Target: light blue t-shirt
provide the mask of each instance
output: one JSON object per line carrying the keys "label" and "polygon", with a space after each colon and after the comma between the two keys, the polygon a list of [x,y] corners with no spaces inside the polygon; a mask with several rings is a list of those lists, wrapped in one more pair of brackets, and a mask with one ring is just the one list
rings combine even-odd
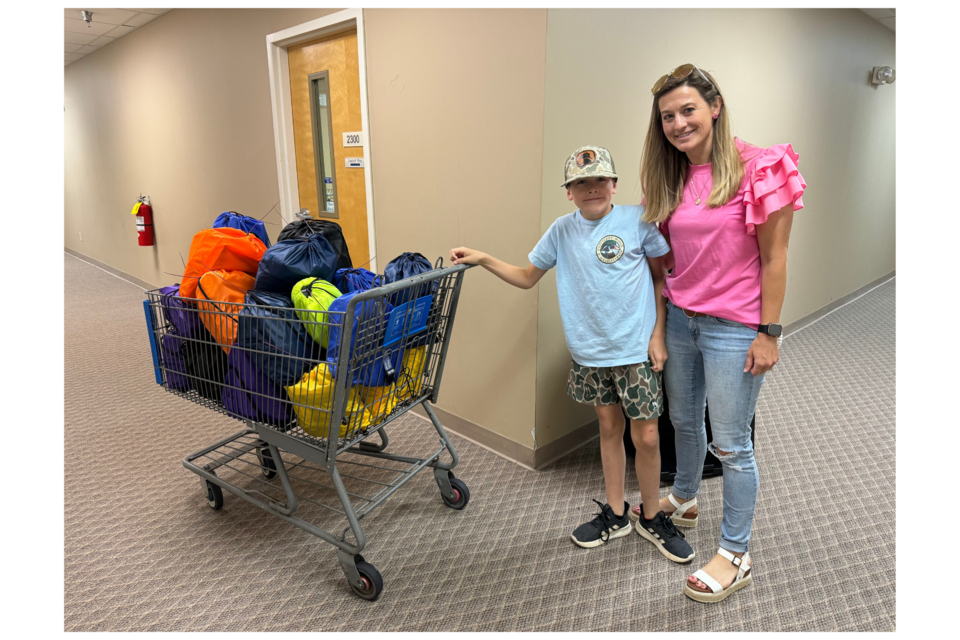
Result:
{"label": "light blue t-shirt", "polygon": [[579,210],[556,219],[528,256],[535,267],[546,270],[556,266],[559,303],[567,346],[575,362],[584,366],[598,367],[621,366],[645,362],[648,358],[647,347],[656,323],[656,304],[652,279],[646,258],[666,255],[670,247],[654,224],[641,221],[643,206],[615,206],[610,213],[596,221],[585,220]]}

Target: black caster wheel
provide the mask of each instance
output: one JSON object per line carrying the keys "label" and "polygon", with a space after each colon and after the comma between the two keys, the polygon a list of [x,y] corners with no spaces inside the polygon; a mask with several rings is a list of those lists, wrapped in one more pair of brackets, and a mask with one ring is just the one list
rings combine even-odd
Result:
{"label": "black caster wheel", "polygon": [[271,455],[269,448],[257,448],[257,456],[263,474],[267,480],[271,480],[277,476],[276,468],[276,463]]}
{"label": "black caster wheel", "polygon": [[450,500],[445,496],[441,495],[444,503],[449,507],[456,510],[462,510],[468,504],[470,497],[470,493],[468,487],[463,481],[450,475],[450,483],[454,493],[454,499]]}
{"label": "black caster wheel", "polygon": [[218,485],[209,481],[206,481],[207,495],[207,500],[210,507],[214,510],[220,510],[224,504],[223,493],[221,487]]}
{"label": "black caster wheel", "polygon": [[381,574],[370,564],[364,561],[360,561],[355,564],[364,587],[360,588],[351,584],[351,587],[358,596],[369,601],[373,601],[377,599],[382,591],[383,587],[383,582]]}

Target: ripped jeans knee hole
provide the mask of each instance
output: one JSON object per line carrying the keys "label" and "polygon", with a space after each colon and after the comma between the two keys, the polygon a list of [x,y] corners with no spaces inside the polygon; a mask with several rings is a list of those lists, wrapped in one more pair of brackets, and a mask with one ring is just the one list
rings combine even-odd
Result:
{"label": "ripped jeans knee hole", "polygon": [[741,466],[735,462],[736,460],[742,452],[734,450],[728,451],[719,449],[712,442],[708,444],[708,451],[713,455],[725,466],[737,471],[741,471],[743,470]]}

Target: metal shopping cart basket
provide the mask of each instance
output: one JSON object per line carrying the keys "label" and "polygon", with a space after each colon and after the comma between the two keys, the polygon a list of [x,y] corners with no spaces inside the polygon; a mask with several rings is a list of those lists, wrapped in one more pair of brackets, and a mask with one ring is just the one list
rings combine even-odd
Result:
{"label": "metal shopping cart basket", "polygon": [[[359,521],[425,468],[432,468],[443,502],[451,509],[462,510],[471,498],[466,484],[452,473],[458,462],[457,452],[430,405],[437,400],[466,265],[443,268],[441,259],[435,269],[427,273],[343,297],[347,304],[342,310],[310,311],[275,303],[278,297],[247,295],[244,304],[205,299],[185,299],[166,289],[150,290],[144,303],[157,382],[172,393],[245,422],[247,428],[184,458],[183,466],[199,475],[203,492],[213,510],[222,509],[225,490],[338,547],[338,558],[353,591],[362,598],[375,601],[384,586],[380,573],[360,555],[367,543]],[[388,452],[387,425],[421,404],[440,438],[440,448],[420,458]],[[346,517],[346,525],[339,535],[305,520],[311,516],[325,523],[338,519],[330,510]],[[367,440],[377,433],[379,442]]]}

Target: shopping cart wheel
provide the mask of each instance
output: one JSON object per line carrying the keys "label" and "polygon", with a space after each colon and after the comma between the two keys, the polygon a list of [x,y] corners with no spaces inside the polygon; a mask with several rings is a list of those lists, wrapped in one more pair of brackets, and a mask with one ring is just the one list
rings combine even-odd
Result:
{"label": "shopping cart wheel", "polygon": [[351,585],[354,592],[360,597],[366,600],[373,601],[378,598],[383,588],[383,582],[380,572],[370,564],[364,561],[359,561],[355,565],[358,572],[363,583],[363,588]]}
{"label": "shopping cart wheel", "polygon": [[277,476],[276,468],[277,470],[276,463],[273,459],[268,447],[257,448],[257,456],[263,474],[267,480],[271,480]]}
{"label": "shopping cart wheel", "polygon": [[209,481],[206,481],[207,497],[208,503],[213,510],[220,510],[224,504],[223,493],[221,487],[218,485]]}
{"label": "shopping cart wheel", "polygon": [[448,507],[458,510],[462,510],[468,504],[470,497],[470,493],[468,487],[463,481],[452,476],[452,473],[449,481],[455,497],[452,501],[441,494],[443,501]]}

